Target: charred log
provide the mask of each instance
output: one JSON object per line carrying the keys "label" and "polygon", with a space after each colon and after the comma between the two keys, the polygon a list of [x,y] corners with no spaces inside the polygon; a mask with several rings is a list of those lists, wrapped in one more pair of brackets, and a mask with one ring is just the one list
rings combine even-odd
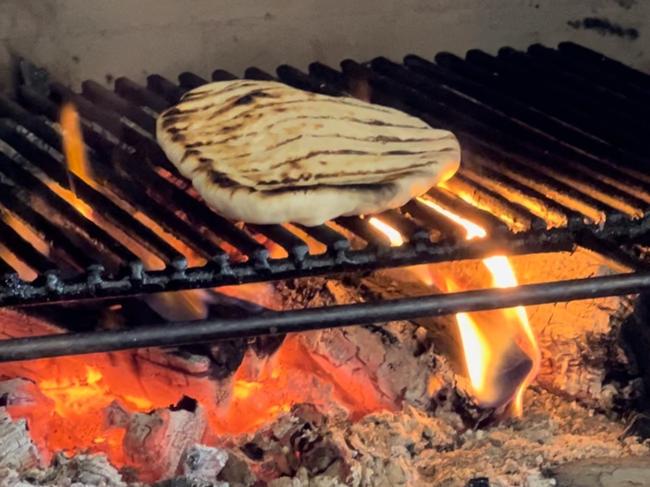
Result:
{"label": "charred log", "polygon": [[[639,374],[622,332],[637,300],[629,297],[611,297],[588,300],[532,306],[527,307],[528,316],[538,338],[542,354],[542,361],[537,383],[552,392],[602,410],[619,412],[631,407],[636,407],[641,394]],[[380,271],[361,280],[360,285],[370,295],[385,299],[408,295],[430,294],[436,287],[431,282],[438,276],[451,276],[465,288],[472,289],[490,286],[491,278],[479,260],[398,270]],[[565,253],[521,256],[512,256],[510,260],[521,283],[544,282],[587,275],[596,276],[625,271],[619,265],[585,250],[579,249],[570,255]],[[434,340],[436,351],[448,357],[456,372],[463,371],[460,341],[453,316],[412,320],[417,324],[426,328]]]}
{"label": "charred log", "polygon": [[133,414],[129,419],[124,440],[124,449],[128,462],[138,469],[140,479],[150,481],[174,476],[189,448],[200,442],[206,427],[206,420],[203,408],[194,401],[185,398],[175,406],[167,409],[159,409],[147,414],[139,413]]}

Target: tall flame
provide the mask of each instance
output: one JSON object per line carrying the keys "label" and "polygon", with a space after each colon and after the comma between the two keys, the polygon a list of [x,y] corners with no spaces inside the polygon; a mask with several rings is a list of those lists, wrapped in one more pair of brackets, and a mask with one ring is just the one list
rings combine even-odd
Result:
{"label": "tall flame", "polygon": [[86,181],[92,180],[92,173],[86,155],[79,117],[78,113],[72,104],[68,103],[62,106],[60,117],[60,121],[62,136],[63,149],[68,170],[82,179]]}
{"label": "tall flame", "polygon": [[[466,313],[458,313],[456,317],[463,346],[466,365],[474,393],[479,400],[490,397],[494,394],[495,384],[490,384],[488,380],[488,373],[493,366],[494,356],[489,343],[481,329],[473,317]],[[503,310],[505,317],[514,316],[517,326],[524,333],[525,343],[517,343],[532,361],[532,366],[522,383],[518,387],[512,403],[514,416],[521,416],[523,412],[523,396],[525,391],[537,374],[541,358],[538,344],[530,324],[526,310],[522,305],[514,308]],[[489,271],[492,277],[492,286],[500,288],[516,287],[518,283],[513,269],[507,257],[500,255],[483,259],[482,263]],[[463,218],[425,198],[418,198],[419,201],[463,227],[466,232],[466,240],[487,237],[485,229],[475,223]],[[452,281],[447,281],[449,289]]]}
{"label": "tall flame", "polygon": [[[488,320],[484,314],[476,313],[456,313],[456,320],[462,344],[466,367],[473,394],[480,403],[487,405],[500,404],[504,401],[512,400],[512,408],[514,416],[520,416],[523,412],[523,394],[537,374],[540,360],[540,351],[524,307],[518,307],[501,310],[496,318]],[[514,271],[507,257],[500,255],[483,259],[482,263],[490,273],[493,287],[503,288],[514,287],[518,285]],[[479,225],[454,213],[430,200],[419,197],[419,201],[465,229],[467,240],[486,238],[487,231]],[[393,247],[403,245],[404,239],[397,230],[375,217],[371,217],[368,222],[386,235]],[[524,370],[525,375],[523,379],[519,376],[522,372],[515,367],[519,364],[509,364],[508,361],[513,361],[513,347],[518,354],[520,363],[523,355],[529,367]],[[447,291],[456,291],[460,288],[448,275],[442,282]],[[516,376],[516,388],[514,394],[510,393],[509,384],[502,384],[509,379],[504,376],[509,373]],[[426,273],[419,269],[413,269],[416,275],[429,285],[433,282]],[[508,369],[514,366],[514,372]]]}

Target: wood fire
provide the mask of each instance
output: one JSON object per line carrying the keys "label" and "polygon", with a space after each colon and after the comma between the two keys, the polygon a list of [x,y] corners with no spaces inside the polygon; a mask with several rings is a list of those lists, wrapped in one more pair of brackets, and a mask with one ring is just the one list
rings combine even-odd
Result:
{"label": "wood fire", "polygon": [[[480,404],[487,407],[501,407],[511,402],[514,416],[523,415],[523,396],[526,389],[533,381],[539,369],[540,353],[534,333],[530,325],[525,308],[520,306],[512,309],[498,310],[502,315],[501,320],[481,320],[481,314],[457,313],[456,318],[463,347],[466,367],[474,395]],[[507,256],[494,256],[482,260],[492,277],[491,286],[503,288],[514,287],[518,285],[516,277]],[[487,233],[482,227],[425,198],[418,198],[419,201],[462,227],[466,231],[467,240],[486,237]],[[531,360],[522,367],[516,367],[519,376],[515,380],[513,393],[511,383],[504,387],[504,372],[512,368],[513,347],[518,347]],[[374,216],[369,222],[376,228],[385,233],[393,246],[403,245],[403,239],[397,230]],[[439,289],[450,292],[459,291],[459,287],[451,276],[433,276]],[[417,273],[425,282],[431,280],[431,272],[420,268]],[[515,360],[521,361],[521,356]]]}

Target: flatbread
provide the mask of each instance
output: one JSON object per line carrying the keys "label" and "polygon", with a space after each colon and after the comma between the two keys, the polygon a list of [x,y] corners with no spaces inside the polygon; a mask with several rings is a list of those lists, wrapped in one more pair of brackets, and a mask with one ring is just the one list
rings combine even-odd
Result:
{"label": "flatbread", "polygon": [[295,89],[278,82],[245,80],[209,83],[185,94],[179,104],[163,112],[157,120],[157,139],[164,152],[181,173],[190,180],[208,204],[225,217],[250,223],[271,224],[290,222],[313,226],[340,216],[371,214],[402,206],[412,198],[423,194],[434,185],[452,176],[459,167],[460,147],[452,132],[432,128],[421,120],[396,110],[346,97],[332,97]]}

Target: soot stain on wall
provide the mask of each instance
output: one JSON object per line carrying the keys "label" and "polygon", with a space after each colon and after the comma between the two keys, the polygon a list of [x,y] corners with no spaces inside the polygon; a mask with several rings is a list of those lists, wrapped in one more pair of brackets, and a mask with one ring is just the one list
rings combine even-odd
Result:
{"label": "soot stain on wall", "polygon": [[626,27],[613,23],[605,18],[587,17],[582,19],[570,20],[567,22],[569,26],[578,29],[592,30],[603,36],[616,36],[624,39],[635,40],[639,37],[639,32],[636,28]]}
{"label": "soot stain on wall", "polygon": [[637,0],[615,0],[616,3],[623,8],[627,10],[628,10],[632,7],[637,4]]}

